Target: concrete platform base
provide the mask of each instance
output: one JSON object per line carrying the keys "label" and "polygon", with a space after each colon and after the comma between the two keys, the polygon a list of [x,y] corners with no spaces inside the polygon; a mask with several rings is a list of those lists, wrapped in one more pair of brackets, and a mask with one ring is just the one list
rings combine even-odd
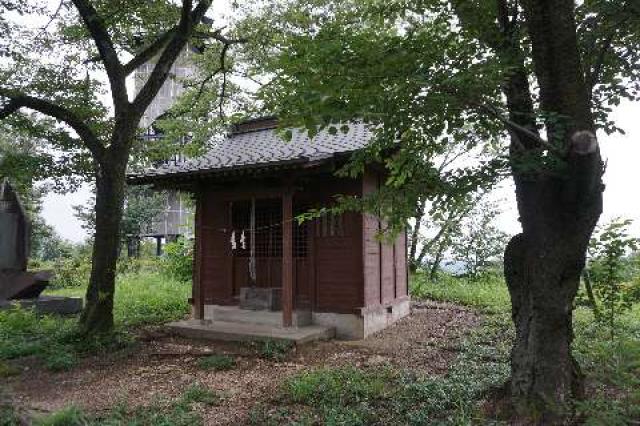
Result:
{"label": "concrete platform base", "polygon": [[54,296],[42,296],[32,299],[24,299],[16,300],[0,301],[0,309],[6,309],[17,306],[26,309],[34,308],[37,313],[44,314],[54,314],[67,315],[79,313],[83,308],[83,299],[81,298]]}
{"label": "concrete platform base", "polygon": [[244,341],[263,341],[267,340],[286,341],[301,344],[319,340],[327,340],[333,338],[335,334],[335,328],[313,325],[298,327],[284,328],[267,325],[250,324],[233,322],[190,320],[172,322],[167,325],[170,330],[185,337],[209,340]]}
{"label": "concrete platform base", "polygon": [[364,339],[373,334],[393,324],[402,318],[410,314],[410,302],[408,297],[403,297],[383,305],[374,306],[361,309],[359,314],[348,314],[330,313],[312,312],[312,323],[314,324],[332,327],[336,328],[336,338],[343,340],[357,340]]}

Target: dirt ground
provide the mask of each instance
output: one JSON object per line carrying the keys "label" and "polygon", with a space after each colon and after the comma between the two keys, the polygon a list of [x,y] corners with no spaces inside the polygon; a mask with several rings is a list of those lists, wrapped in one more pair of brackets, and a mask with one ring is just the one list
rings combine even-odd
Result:
{"label": "dirt ground", "polygon": [[[327,366],[374,366],[380,364],[388,364],[411,370],[418,374],[442,374],[456,354],[458,339],[480,323],[480,316],[473,311],[456,305],[430,302],[412,305],[412,315],[389,328],[363,341],[351,342],[336,341],[318,342],[298,347],[283,361],[262,360],[250,344],[188,340],[165,334],[162,329],[147,330],[141,334],[141,342],[134,350],[119,354],[101,354],[83,360],[80,366],[69,372],[53,373],[26,363],[22,365],[23,373],[10,379],[8,384],[13,393],[17,405],[38,412],[51,412],[72,404],[94,411],[105,410],[124,400],[129,406],[146,405],[160,399],[179,396],[189,385],[200,383],[222,395],[224,402],[207,410],[204,415],[207,425],[245,424],[249,412],[257,403],[266,402],[277,393],[278,387],[286,377],[305,369]],[[203,353],[227,354],[235,358],[238,367],[228,371],[204,371],[197,368],[197,360]]]}

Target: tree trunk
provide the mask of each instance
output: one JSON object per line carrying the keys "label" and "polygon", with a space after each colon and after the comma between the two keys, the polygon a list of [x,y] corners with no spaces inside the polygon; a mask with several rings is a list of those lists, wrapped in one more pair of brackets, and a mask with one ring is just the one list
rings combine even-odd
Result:
{"label": "tree trunk", "polygon": [[419,205],[416,214],[414,217],[415,223],[411,231],[409,242],[409,269],[412,274],[416,272],[420,265],[422,259],[417,259],[417,249],[419,241],[420,233],[422,222],[424,215],[426,200],[419,201]]}
{"label": "tree trunk", "polygon": [[592,194],[591,203],[583,204],[581,209],[575,210],[575,205],[565,203],[567,180],[552,180],[545,182],[526,182],[516,179],[518,200],[520,205],[524,232],[511,239],[505,253],[505,275],[512,302],[512,315],[516,330],[516,338],[511,356],[512,365],[511,392],[518,413],[544,424],[561,423],[570,412],[572,399],[582,397],[583,391],[582,375],[576,362],[571,353],[573,301],[578,290],[581,272],[585,264],[585,254],[589,239],[601,212],[600,190]]}
{"label": "tree trunk", "polygon": [[[555,234],[550,241],[540,236],[533,238],[526,232],[512,238],[505,252],[505,275],[512,302],[512,316],[516,329],[516,336],[511,355],[511,375],[510,390],[516,414],[540,424],[560,424],[570,412],[572,399],[583,397],[583,382],[579,367],[571,354],[573,301],[579,286],[580,272],[584,265],[583,252],[586,248],[585,242],[566,234]],[[590,235],[589,226],[581,230],[575,229],[581,235]]]}
{"label": "tree trunk", "polygon": [[[523,3],[531,42],[534,69],[540,88],[541,108],[545,114],[548,140],[566,154],[553,154],[560,164],[547,162],[543,156],[538,156],[531,140],[524,141],[529,163],[534,160],[535,170],[524,171],[518,165],[523,159],[513,146],[511,154],[518,205],[523,232],[512,239],[505,252],[505,276],[512,301],[512,315],[516,330],[516,337],[511,356],[511,394],[518,419],[541,424],[562,424],[571,412],[572,399],[582,397],[583,382],[579,367],[571,353],[573,301],[578,290],[581,272],[584,267],[588,242],[602,210],[602,166],[577,47],[573,0],[530,0]],[[517,102],[510,106],[512,112],[523,111],[516,109]]]}
{"label": "tree trunk", "polygon": [[82,331],[88,334],[109,332],[113,327],[113,304],[115,288],[116,267],[120,243],[120,229],[123,210],[125,187],[125,179],[127,156],[121,153],[110,156],[102,161],[96,174],[96,221],[90,280],[86,295],[86,306],[81,316],[80,323]]}
{"label": "tree trunk", "polygon": [[590,275],[588,269],[585,269],[582,276],[585,286],[586,293],[593,312],[596,319],[597,320],[601,318],[601,316],[598,304],[596,300],[593,292],[593,288]]}
{"label": "tree trunk", "polygon": [[440,263],[442,262],[443,252],[443,247],[444,246],[440,245],[438,250],[434,257],[434,258],[430,267],[429,276],[429,280],[431,281],[435,281],[437,277],[437,274],[440,268]]}

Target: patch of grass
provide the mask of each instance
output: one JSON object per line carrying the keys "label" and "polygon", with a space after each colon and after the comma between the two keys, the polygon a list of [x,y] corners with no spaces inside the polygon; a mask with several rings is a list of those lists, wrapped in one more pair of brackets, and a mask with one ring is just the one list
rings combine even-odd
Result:
{"label": "patch of grass", "polygon": [[[631,311],[621,316],[616,325],[616,338],[611,340],[608,328],[596,322],[591,311],[584,307],[578,307],[574,312],[574,352],[586,376],[587,390],[587,399],[577,403],[577,414],[586,424],[605,425],[625,425],[640,421],[640,305],[636,304]],[[513,333],[509,318],[510,300],[506,286],[501,276],[489,277],[476,282],[461,278],[443,276],[436,282],[430,282],[421,274],[413,275],[410,286],[413,299],[431,299],[454,302],[479,308],[486,313],[484,330],[488,330],[488,334],[480,341],[493,342],[501,348],[494,348],[506,357],[512,340],[503,337]],[[486,353],[480,357],[486,363],[495,358],[496,354]],[[474,363],[469,363],[462,357],[458,360],[469,369],[473,369]],[[455,390],[447,389],[446,394],[456,395]],[[454,378],[455,366],[448,376]],[[448,400],[443,395],[438,401]]]}
{"label": "patch of grass", "polygon": [[323,369],[301,373],[287,381],[285,385],[285,392],[294,403],[309,404],[344,405],[357,404],[363,401],[377,399],[384,396],[386,387],[385,385],[389,378],[386,374],[367,374],[362,370],[352,367],[348,367],[341,369]]}
{"label": "patch of grass", "polygon": [[396,391],[393,386],[387,386],[391,379],[390,372],[373,373],[351,367],[340,369],[322,369],[303,373],[288,380],[285,384],[284,392],[287,398],[295,404],[306,405],[327,424],[365,424],[372,421],[376,414],[372,407],[377,401],[382,401]]}
{"label": "patch of grass", "polygon": [[37,426],[84,426],[88,424],[90,420],[85,412],[79,408],[74,406],[69,406],[48,416],[36,419],[33,423]]}
{"label": "patch of grass", "polygon": [[574,352],[587,378],[588,399],[578,403],[578,414],[589,424],[624,425],[640,421],[640,315],[640,307],[636,305],[632,311],[621,316],[617,328],[617,336],[611,341],[608,327],[596,322],[591,311],[584,308],[576,310],[576,318]]}
{"label": "patch of grass", "polygon": [[[22,422],[18,413],[14,407],[8,402],[0,399],[0,426],[20,426],[25,423]],[[0,398],[5,398],[1,394]]]}
{"label": "patch of grass", "polygon": [[[77,333],[77,318],[51,315],[36,315],[33,311],[24,309],[13,309],[0,312],[0,339],[3,343],[0,347],[0,360],[14,359],[27,356],[37,356],[47,368],[54,371],[65,371],[74,367],[80,357],[95,353],[111,353],[131,346],[133,339],[129,329],[133,327],[163,323],[182,318],[189,312],[188,297],[190,285],[163,277],[157,273],[141,273],[139,274],[125,274],[118,277],[115,299],[114,314],[116,329],[113,333],[88,338]],[[80,297],[84,296],[84,288],[75,287],[51,291],[50,294]]]}
{"label": "patch of grass", "polygon": [[259,343],[258,353],[261,358],[270,360],[281,361],[285,359],[294,346],[292,342],[287,341],[273,340],[266,340],[263,342]]}
{"label": "patch of grass", "polygon": [[314,424],[312,420],[311,413],[304,413],[297,412],[288,407],[275,407],[266,405],[262,403],[258,403],[251,408],[248,415],[247,424],[254,426],[278,426],[286,424],[303,425],[310,425]]}
{"label": "patch of grass", "polygon": [[215,405],[220,402],[221,397],[207,387],[197,384],[196,384],[189,387],[183,394],[181,399],[180,404],[191,404],[198,403],[206,405],[211,406]]}
{"label": "patch of grass", "polygon": [[214,355],[208,356],[199,359],[197,363],[198,368],[205,370],[221,371],[230,370],[235,368],[236,364],[235,360],[231,357],[226,355],[219,355]]}
{"label": "patch of grass", "polygon": [[77,363],[77,357],[72,348],[71,347],[61,346],[63,347],[48,348],[47,353],[42,356],[45,365],[47,369],[58,372],[61,371],[67,371],[73,368]]}
{"label": "patch of grass", "polygon": [[158,274],[140,275],[124,275],[119,281],[115,299],[114,312],[116,324],[127,327],[145,325],[162,324],[184,318],[191,311],[187,300],[190,296],[191,284],[177,281]]}
{"label": "patch of grass", "polygon": [[[114,298],[114,318],[116,325],[126,327],[161,324],[183,318],[188,314],[190,308],[188,301],[192,284],[179,281],[155,272],[146,272],[144,273],[131,273],[119,275],[117,280],[116,291]],[[80,297],[84,297],[86,289],[81,287],[79,288],[66,288],[49,292],[49,294]]]}
{"label": "patch of grass", "polygon": [[284,382],[281,393],[273,407],[258,407],[251,412],[252,424],[281,424],[285,423],[304,424],[353,425],[377,424],[394,425],[421,424],[482,424],[487,422],[480,409],[482,398],[486,391],[503,383],[508,375],[508,363],[509,341],[503,337],[510,335],[510,325],[507,316],[497,315],[464,340],[459,346],[459,355],[445,375],[418,377],[410,371],[401,371],[388,366],[380,368],[358,368],[354,367],[326,368],[302,372]]}
{"label": "patch of grass", "polygon": [[72,319],[49,316],[36,316],[33,311],[16,308],[0,312],[0,340],[4,342],[0,347],[0,359],[11,359],[33,355],[43,356],[47,350],[57,347],[56,342],[64,340],[74,329],[74,324]]}
{"label": "patch of grass", "polygon": [[188,426],[202,424],[203,420],[197,409],[198,404],[210,406],[218,404],[221,398],[209,389],[201,385],[196,384],[188,388],[179,399],[171,401],[160,401],[149,406],[138,407],[131,409],[125,404],[119,404],[109,410],[98,415],[93,415],[72,406],[47,416],[35,419],[34,424],[38,426],[88,426],[145,425]]}
{"label": "patch of grass", "polygon": [[[1,360],[0,361],[0,378],[4,378],[9,377],[20,374],[20,370],[17,368]],[[0,425],[2,424],[0,421]]]}
{"label": "patch of grass", "polygon": [[87,354],[103,352],[113,352],[129,346],[132,342],[131,336],[127,333],[120,330],[110,334],[87,337],[78,334],[76,319],[49,315],[37,315],[31,310],[17,308],[0,312],[0,340],[4,342],[0,347],[0,360],[15,359],[28,356],[34,356],[40,360],[45,367],[53,371],[67,371],[75,366],[79,357]]}
{"label": "patch of grass", "polygon": [[501,276],[494,274],[486,274],[473,281],[465,277],[456,277],[444,274],[440,275],[437,281],[430,281],[424,273],[417,273],[410,278],[410,294],[414,300],[430,299],[434,300],[452,302],[479,308],[491,312],[503,312],[510,309],[510,297],[504,280]]}

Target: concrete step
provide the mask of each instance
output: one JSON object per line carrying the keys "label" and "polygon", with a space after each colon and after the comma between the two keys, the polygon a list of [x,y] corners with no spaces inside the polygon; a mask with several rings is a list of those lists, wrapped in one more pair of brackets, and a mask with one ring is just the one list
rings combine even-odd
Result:
{"label": "concrete step", "polygon": [[37,298],[28,299],[10,300],[8,301],[0,300],[0,310],[4,309],[8,309],[19,306],[23,309],[33,309],[40,314],[47,314],[70,315],[81,312],[83,308],[84,299],[77,297],[68,297],[44,295]]}
{"label": "concrete step", "polygon": [[[249,324],[266,325],[274,327],[278,327],[282,326],[282,311],[277,311],[255,310],[242,309],[236,306],[212,306],[209,311],[205,313],[205,318],[209,318],[215,321]],[[311,312],[295,311],[292,314],[293,325],[299,327],[311,324]]]}
{"label": "concrete step", "polygon": [[241,341],[262,341],[266,340],[287,341],[299,344],[320,340],[328,340],[335,336],[335,328],[313,325],[287,328],[275,327],[267,325],[249,324],[234,322],[191,320],[172,322],[167,325],[170,330],[179,335],[191,338],[210,340]]}

